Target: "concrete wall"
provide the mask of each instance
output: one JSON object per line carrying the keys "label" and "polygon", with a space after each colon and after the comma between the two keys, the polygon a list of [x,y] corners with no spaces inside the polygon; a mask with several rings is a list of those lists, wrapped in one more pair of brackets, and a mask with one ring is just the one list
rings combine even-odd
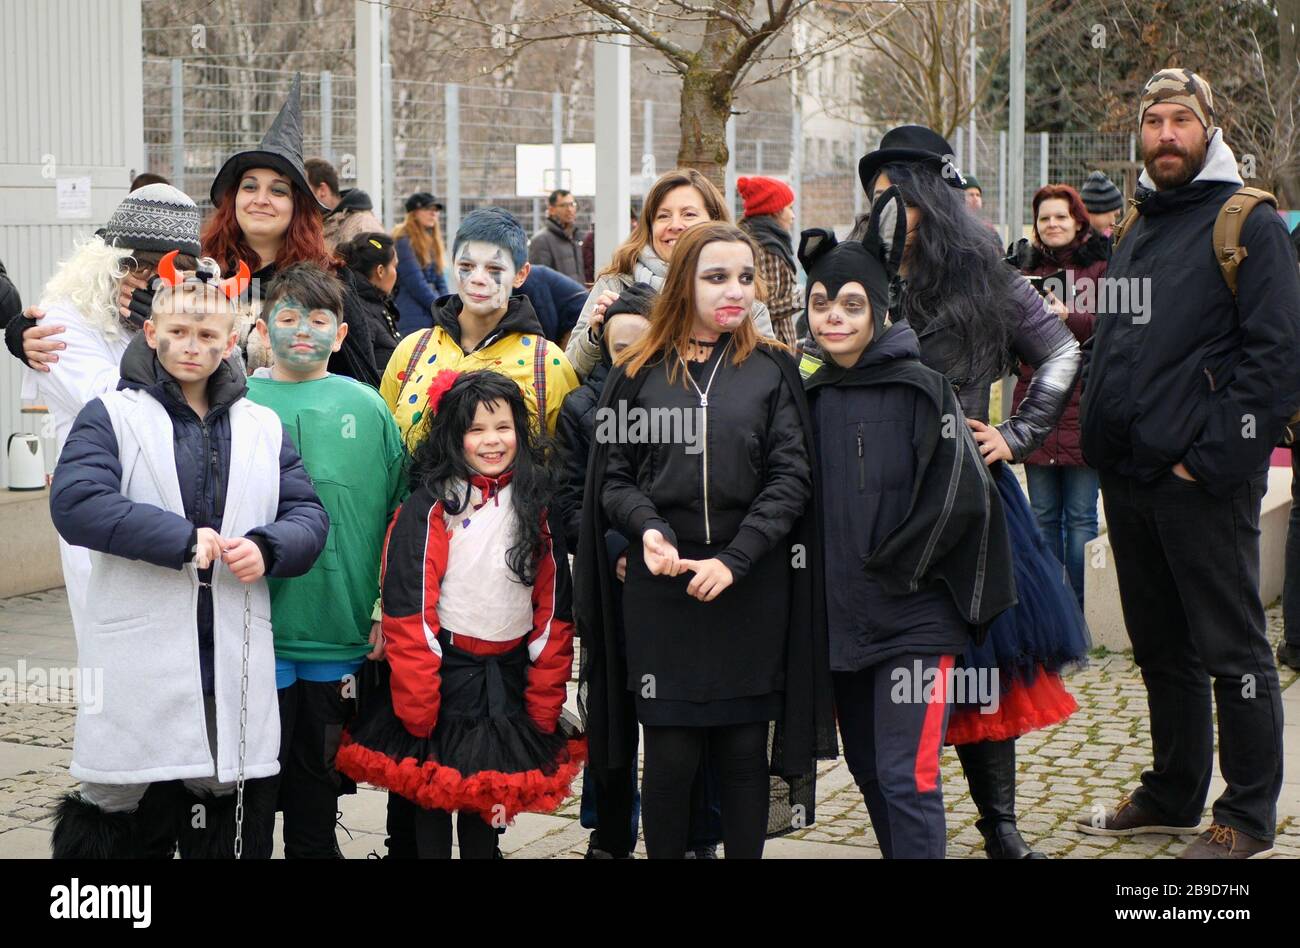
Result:
{"label": "concrete wall", "polygon": [[0,568],[0,599],[62,586],[63,581],[56,534],[49,516],[49,490],[16,492],[0,488],[0,537],[4,538],[3,564]]}

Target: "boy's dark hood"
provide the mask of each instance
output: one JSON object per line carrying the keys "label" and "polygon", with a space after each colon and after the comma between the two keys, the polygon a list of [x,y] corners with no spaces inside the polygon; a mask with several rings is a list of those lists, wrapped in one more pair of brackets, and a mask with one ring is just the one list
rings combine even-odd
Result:
{"label": "boy's dark hood", "polygon": [[[543,329],[531,302],[527,297],[520,295],[510,297],[506,311],[495,328],[484,339],[477,348],[484,348],[503,336],[514,333],[534,335],[543,335]],[[434,322],[448,333],[457,344],[461,345],[461,331],[459,319],[464,303],[457,294],[439,298]]]}
{"label": "boy's dark hood", "polygon": [[[161,366],[154,350],[149,346],[142,331],[132,338],[121,360],[119,389],[143,389],[171,411],[189,408],[178,381]],[[208,381],[209,413],[219,408],[226,409],[246,394],[247,388],[245,375],[231,357],[222,361]]]}
{"label": "boy's dark hood", "polygon": [[888,362],[904,359],[920,359],[919,339],[906,321],[899,321],[887,327],[879,337],[873,339],[852,369],[859,370],[878,366]]}

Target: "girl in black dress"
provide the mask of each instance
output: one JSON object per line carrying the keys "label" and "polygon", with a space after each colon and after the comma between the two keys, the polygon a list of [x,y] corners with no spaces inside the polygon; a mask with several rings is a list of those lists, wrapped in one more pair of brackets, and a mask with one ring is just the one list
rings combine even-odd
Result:
{"label": "girl in black dress", "polygon": [[[724,843],[727,857],[758,858],[767,833],[799,828],[810,823],[813,758],[834,755],[824,621],[814,615],[812,590],[820,578],[817,559],[810,424],[794,364],[784,346],[758,336],[749,317],[757,285],[754,244],[735,226],[716,222],[694,226],[681,237],[645,336],[619,356],[598,410],[578,557],[578,618],[584,645],[584,686],[594,765],[618,765],[629,755],[624,712],[630,703],[646,733],[642,799],[647,853],[653,858],[681,858],[686,846],[692,781],[706,748],[721,785]],[[625,645],[614,633],[611,567],[603,553],[607,525],[630,539],[623,593]],[[770,772],[779,775],[782,807],[769,811]],[[769,729],[780,721],[769,766]],[[621,700],[620,690],[634,692],[634,703]]]}

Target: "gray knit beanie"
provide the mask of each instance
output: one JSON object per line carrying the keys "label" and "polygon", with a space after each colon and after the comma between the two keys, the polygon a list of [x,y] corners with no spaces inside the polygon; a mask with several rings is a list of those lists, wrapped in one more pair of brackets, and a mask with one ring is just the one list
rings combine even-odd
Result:
{"label": "gray knit beanie", "polygon": [[138,251],[167,252],[173,250],[196,257],[200,255],[200,215],[196,204],[183,192],[168,184],[155,183],[131,192],[115,209],[102,233],[103,239],[109,244]]}
{"label": "gray knit beanie", "polygon": [[1123,196],[1111,180],[1102,171],[1094,171],[1089,176],[1080,192],[1084,205],[1089,212],[1098,214],[1120,209],[1123,205]]}

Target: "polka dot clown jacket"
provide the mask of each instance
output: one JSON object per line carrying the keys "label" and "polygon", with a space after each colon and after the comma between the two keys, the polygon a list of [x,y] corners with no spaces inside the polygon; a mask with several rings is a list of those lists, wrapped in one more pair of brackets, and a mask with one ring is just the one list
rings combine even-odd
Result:
{"label": "polka dot clown jacket", "polygon": [[534,309],[526,297],[511,297],[506,312],[496,327],[469,353],[462,348],[459,318],[463,301],[452,296],[436,314],[433,328],[417,331],[403,338],[392,355],[384,374],[380,391],[397,422],[408,449],[413,449],[420,437],[421,423],[427,413],[428,390],[441,370],[470,371],[489,368],[512,378],[520,387],[532,417],[544,417],[546,433],[553,436],[563,399],[580,384],[561,347],[547,342]]}

